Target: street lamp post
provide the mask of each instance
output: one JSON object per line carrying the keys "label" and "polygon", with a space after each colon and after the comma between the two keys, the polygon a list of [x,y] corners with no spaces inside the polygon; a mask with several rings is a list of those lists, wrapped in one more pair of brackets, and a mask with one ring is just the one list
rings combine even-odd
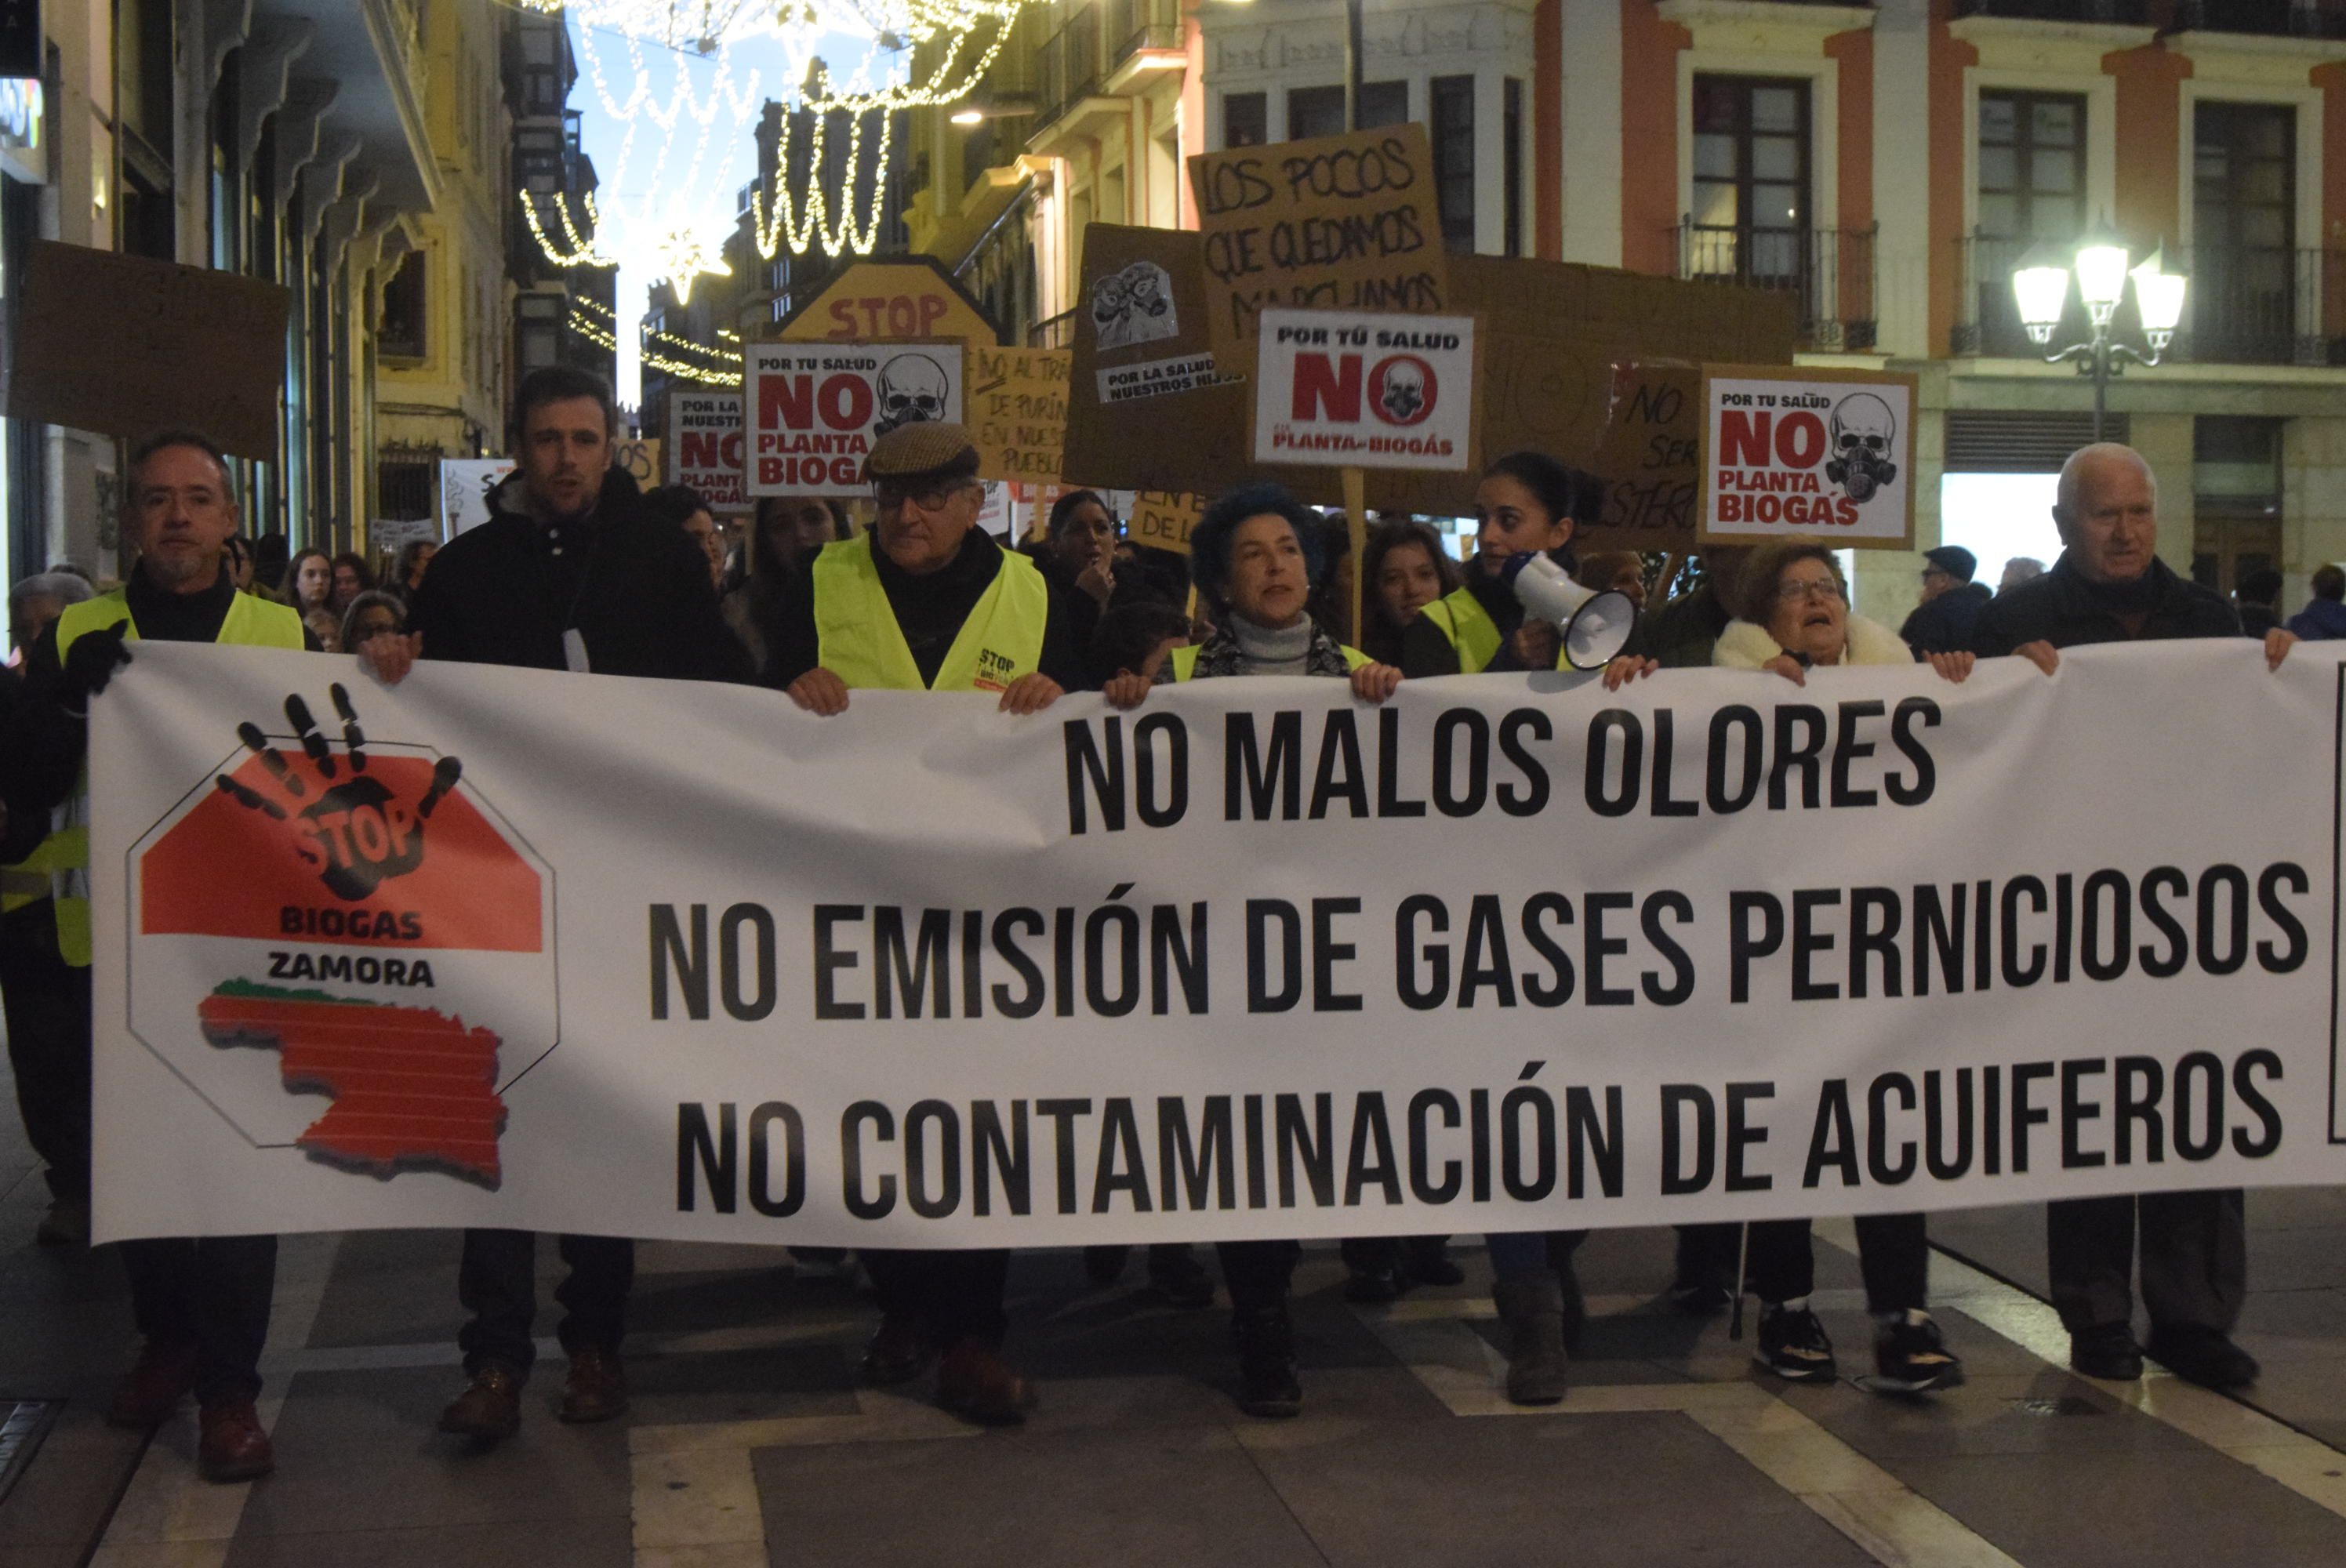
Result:
{"label": "street lamp post", "polygon": [[[2089,318],[2091,339],[2045,355],[2048,364],[2075,360],[2094,383],[2094,440],[2098,443],[2105,437],[2107,382],[2130,361],[2148,368],[2160,362],[2180,320],[2188,281],[2186,275],[2164,270],[2162,246],[2129,271],[2127,246],[2099,224],[2066,255],[2045,243],[2033,248],[2011,277],[2019,316],[2033,344],[2049,345],[2063,316],[2072,275]],[[2111,326],[2129,276],[2134,280],[2137,311],[2149,354],[2112,338]]]}

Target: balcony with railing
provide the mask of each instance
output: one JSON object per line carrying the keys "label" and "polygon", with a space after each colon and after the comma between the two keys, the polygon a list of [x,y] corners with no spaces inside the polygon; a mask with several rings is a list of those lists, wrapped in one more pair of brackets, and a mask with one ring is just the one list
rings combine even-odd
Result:
{"label": "balcony with railing", "polygon": [[2183,256],[2191,279],[2177,348],[2183,356],[2207,362],[2346,366],[2346,249],[2197,247]]}
{"label": "balcony with railing", "polygon": [[1078,312],[1072,309],[1034,323],[1027,331],[1026,346],[1031,349],[1045,350],[1070,349],[1074,346],[1075,333]]}
{"label": "balcony with railing", "polygon": [[1182,28],[1178,0],[1107,0],[1107,24],[1104,42],[1109,53],[1107,66],[1111,74],[1142,50],[1178,50],[1182,45]]}
{"label": "balcony with railing", "polygon": [[[2166,265],[2189,275],[2184,315],[2169,356],[2208,363],[2346,366],[2346,249],[2202,247],[2167,254]],[[2018,319],[2010,277],[2033,241],[1976,235],[1962,241],[1958,313],[1951,347],[1957,356],[2036,357],[2045,351],[2030,342]],[[2054,347],[2086,341],[2092,331],[2073,290],[2066,315],[2055,333]],[[2129,342],[2139,339],[2130,292],[2113,322],[2114,335]]]}
{"label": "balcony with railing", "polygon": [[1678,228],[1678,278],[1731,283],[1793,295],[1797,302],[1800,348],[1821,351],[1869,351],[1875,346],[1875,229],[1816,229],[1787,227],[1702,225],[1685,219]]}
{"label": "balcony with railing", "polygon": [[1044,43],[1038,60],[1036,128],[1046,127],[1097,90],[1104,74],[1099,9],[1087,4],[1070,13],[1061,29]]}
{"label": "balcony with railing", "polygon": [[1032,123],[1032,146],[1038,148],[1057,136],[1077,128],[1062,123],[1089,107],[1104,111],[1115,106],[1102,101],[1132,93],[1163,68],[1180,65],[1183,30],[1178,0],[1096,0],[1069,11],[1060,30],[1035,50],[1035,99],[1038,111]]}
{"label": "balcony with railing", "polygon": [[2176,19],[2177,30],[2337,40],[2346,39],[2346,0],[2181,0]]}
{"label": "balcony with railing", "polygon": [[1958,17],[1983,17],[2005,20],[2143,25],[2152,25],[2147,0],[1956,0],[1955,11]]}

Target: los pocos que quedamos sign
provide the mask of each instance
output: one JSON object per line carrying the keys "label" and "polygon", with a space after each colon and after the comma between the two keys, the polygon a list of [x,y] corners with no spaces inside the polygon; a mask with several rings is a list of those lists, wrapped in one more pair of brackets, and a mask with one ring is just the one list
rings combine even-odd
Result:
{"label": "los pocos que quedamos sign", "polygon": [[1838,547],[1912,548],[1913,535],[1913,377],[1895,374],[1810,367],[1708,365],[1704,369],[1702,493],[1698,537],[1708,543],[1758,543],[1789,535],[1819,535]]}
{"label": "los pocos que quedamos sign", "polygon": [[1472,467],[1475,322],[1470,316],[1426,316],[1372,312],[1273,309],[1260,315],[1255,420],[1255,459],[1264,463],[1463,471]]}

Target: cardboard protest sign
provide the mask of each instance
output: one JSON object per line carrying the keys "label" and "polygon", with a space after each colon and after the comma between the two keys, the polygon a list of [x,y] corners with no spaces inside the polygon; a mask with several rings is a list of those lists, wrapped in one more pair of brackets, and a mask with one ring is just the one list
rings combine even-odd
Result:
{"label": "cardboard protest sign", "polygon": [[924,421],[964,422],[964,346],[959,342],[920,341],[880,344],[751,343],[744,346],[745,406],[749,413],[749,495],[824,495],[852,492],[864,483],[863,463],[874,439],[903,424]]}
{"label": "cardboard protest sign", "polygon": [[860,261],[842,270],[781,323],[774,335],[782,341],[870,342],[929,339],[957,339],[974,342],[997,343],[1000,331],[952,276],[933,260],[924,256],[890,261]]}
{"label": "cardboard protest sign", "polygon": [[1127,537],[1135,544],[1186,555],[1189,552],[1189,533],[1202,517],[1207,502],[1205,497],[1194,494],[1144,492],[1134,495],[1127,518]]}
{"label": "cardboard protest sign", "polygon": [[[1206,330],[1206,278],[1198,233],[1094,223],[1085,229],[1079,298],[1093,302],[1078,312],[1075,330],[1065,477],[1074,483],[1136,491],[1209,494],[1255,477],[1287,480],[1301,494],[1328,477],[1309,468],[1270,469],[1245,464],[1250,419],[1247,383],[1219,372]],[[1149,330],[1137,333],[1128,327],[1131,280],[1144,274],[1170,280],[1165,309],[1148,312]]]}
{"label": "cardboard protest sign", "polygon": [[1382,468],[1465,471],[1473,466],[1475,325],[1474,318],[1280,309],[1262,313],[1255,390],[1254,453],[1257,459]]}
{"label": "cardboard protest sign", "polygon": [[[1609,484],[1602,522],[1579,535],[1581,548],[1692,549],[1698,486],[1698,364],[1707,360],[1789,366],[1795,343],[1794,300],[1780,293],[1550,261],[1460,255],[1449,258],[1454,312],[1478,318],[1474,451],[1483,463],[1512,451],[1532,448],[1600,474]],[[1341,491],[1331,469],[1253,463],[1249,385],[1230,382],[1114,404],[1101,401],[1092,367],[1128,355],[1168,351],[1163,343],[1104,354],[1079,328],[1069,423],[1068,476],[1094,484],[1212,495],[1239,484],[1275,479],[1311,503],[1337,504]],[[1086,231],[1084,282],[1144,257],[1162,264],[1173,278],[1183,332],[1173,347],[1186,351],[1203,345],[1188,312],[1204,288],[1200,235],[1092,225]],[[1458,516],[1472,510],[1472,473],[1373,469],[1368,475],[1368,505],[1379,510]]]}
{"label": "cardboard protest sign", "polygon": [[1821,535],[1838,547],[1906,549],[1912,547],[1912,423],[1915,382],[1912,376],[1873,372],[1745,365],[1707,365],[1702,372],[1702,485],[1698,536],[1704,541],[1745,544],[1797,535]]}
{"label": "cardboard protest sign", "polygon": [[1188,160],[1209,282],[1208,328],[1223,370],[1240,374],[1251,367],[1250,347],[1261,311],[1280,306],[1427,312],[1452,306],[1430,141],[1422,125],[1413,123],[1341,135],[1199,155]]}
{"label": "cardboard protest sign", "polygon": [[1066,351],[1016,350],[972,343],[966,358],[970,382],[966,393],[971,434],[980,454],[980,474],[989,479],[1046,482],[1059,477],[1064,461],[1071,355]]}
{"label": "cardboard protest sign", "polygon": [[669,464],[668,483],[691,486],[717,514],[740,514],[750,509],[745,473],[746,440],[742,395],[737,392],[678,392],[671,394],[668,422]]}
{"label": "cardboard protest sign", "polygon": [[12,321],[7,400],[8,415],[129,439],[168,427],[201,429],[230,453],[268,461],[277,456],[290,295],[283,287],[236,273],[186,266],[117,252],[37,239],[31,241]]}
{"label": "cardboard protest sign", "polygon": [[612,443],[611,468],[625,473],[642,489],[653,488],[661,483],[660,441],[657,438],[622,438]]}

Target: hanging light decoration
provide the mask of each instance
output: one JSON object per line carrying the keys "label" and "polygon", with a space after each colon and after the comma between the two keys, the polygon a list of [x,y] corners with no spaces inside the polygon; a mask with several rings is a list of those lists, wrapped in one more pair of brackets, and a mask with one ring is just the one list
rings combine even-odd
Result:
{"label": "hanging light decoration", "polygon": [[[739,388],[742,376],[742,357],[738,335],[722,330],[718,333],[724,346],[712,347],[646,326],[638,334],[643,364],[648,368],[704,384]],[[617,323],[612,311],[598,301],[582,297],[572,299],[566,326],[589,341],[616,352],[618,347]]]}
{"label": "hanging light decoration", "polygon": [[[532,10],[567,13],[580,56],[604,110],[627,128],[606,186],[614,195],[519,195],[532,234],[556,266],[639,265],[688,301],[696,277],[730,272],[720,248],[737,219],[706,173],[709,150],[721,125],[736,143],[765,105],[758,70],[735,71],[736,45],[780,46],[786,80],[799,84],[782,103],[774,177],[751,188],[750,238],[762,260],[819,248],[826,254],[870,253],[881,238],[897,110],[951,102],[970,93],[994,59],[1024,0],[520,0]],[[633,87],[624,95],[613,91],[594,36],[597,29],[620,36]],[[656,92],[646,46],[674,52],[672,92]],[[695,83],[696,66],[711,71],[705,86]]]}

